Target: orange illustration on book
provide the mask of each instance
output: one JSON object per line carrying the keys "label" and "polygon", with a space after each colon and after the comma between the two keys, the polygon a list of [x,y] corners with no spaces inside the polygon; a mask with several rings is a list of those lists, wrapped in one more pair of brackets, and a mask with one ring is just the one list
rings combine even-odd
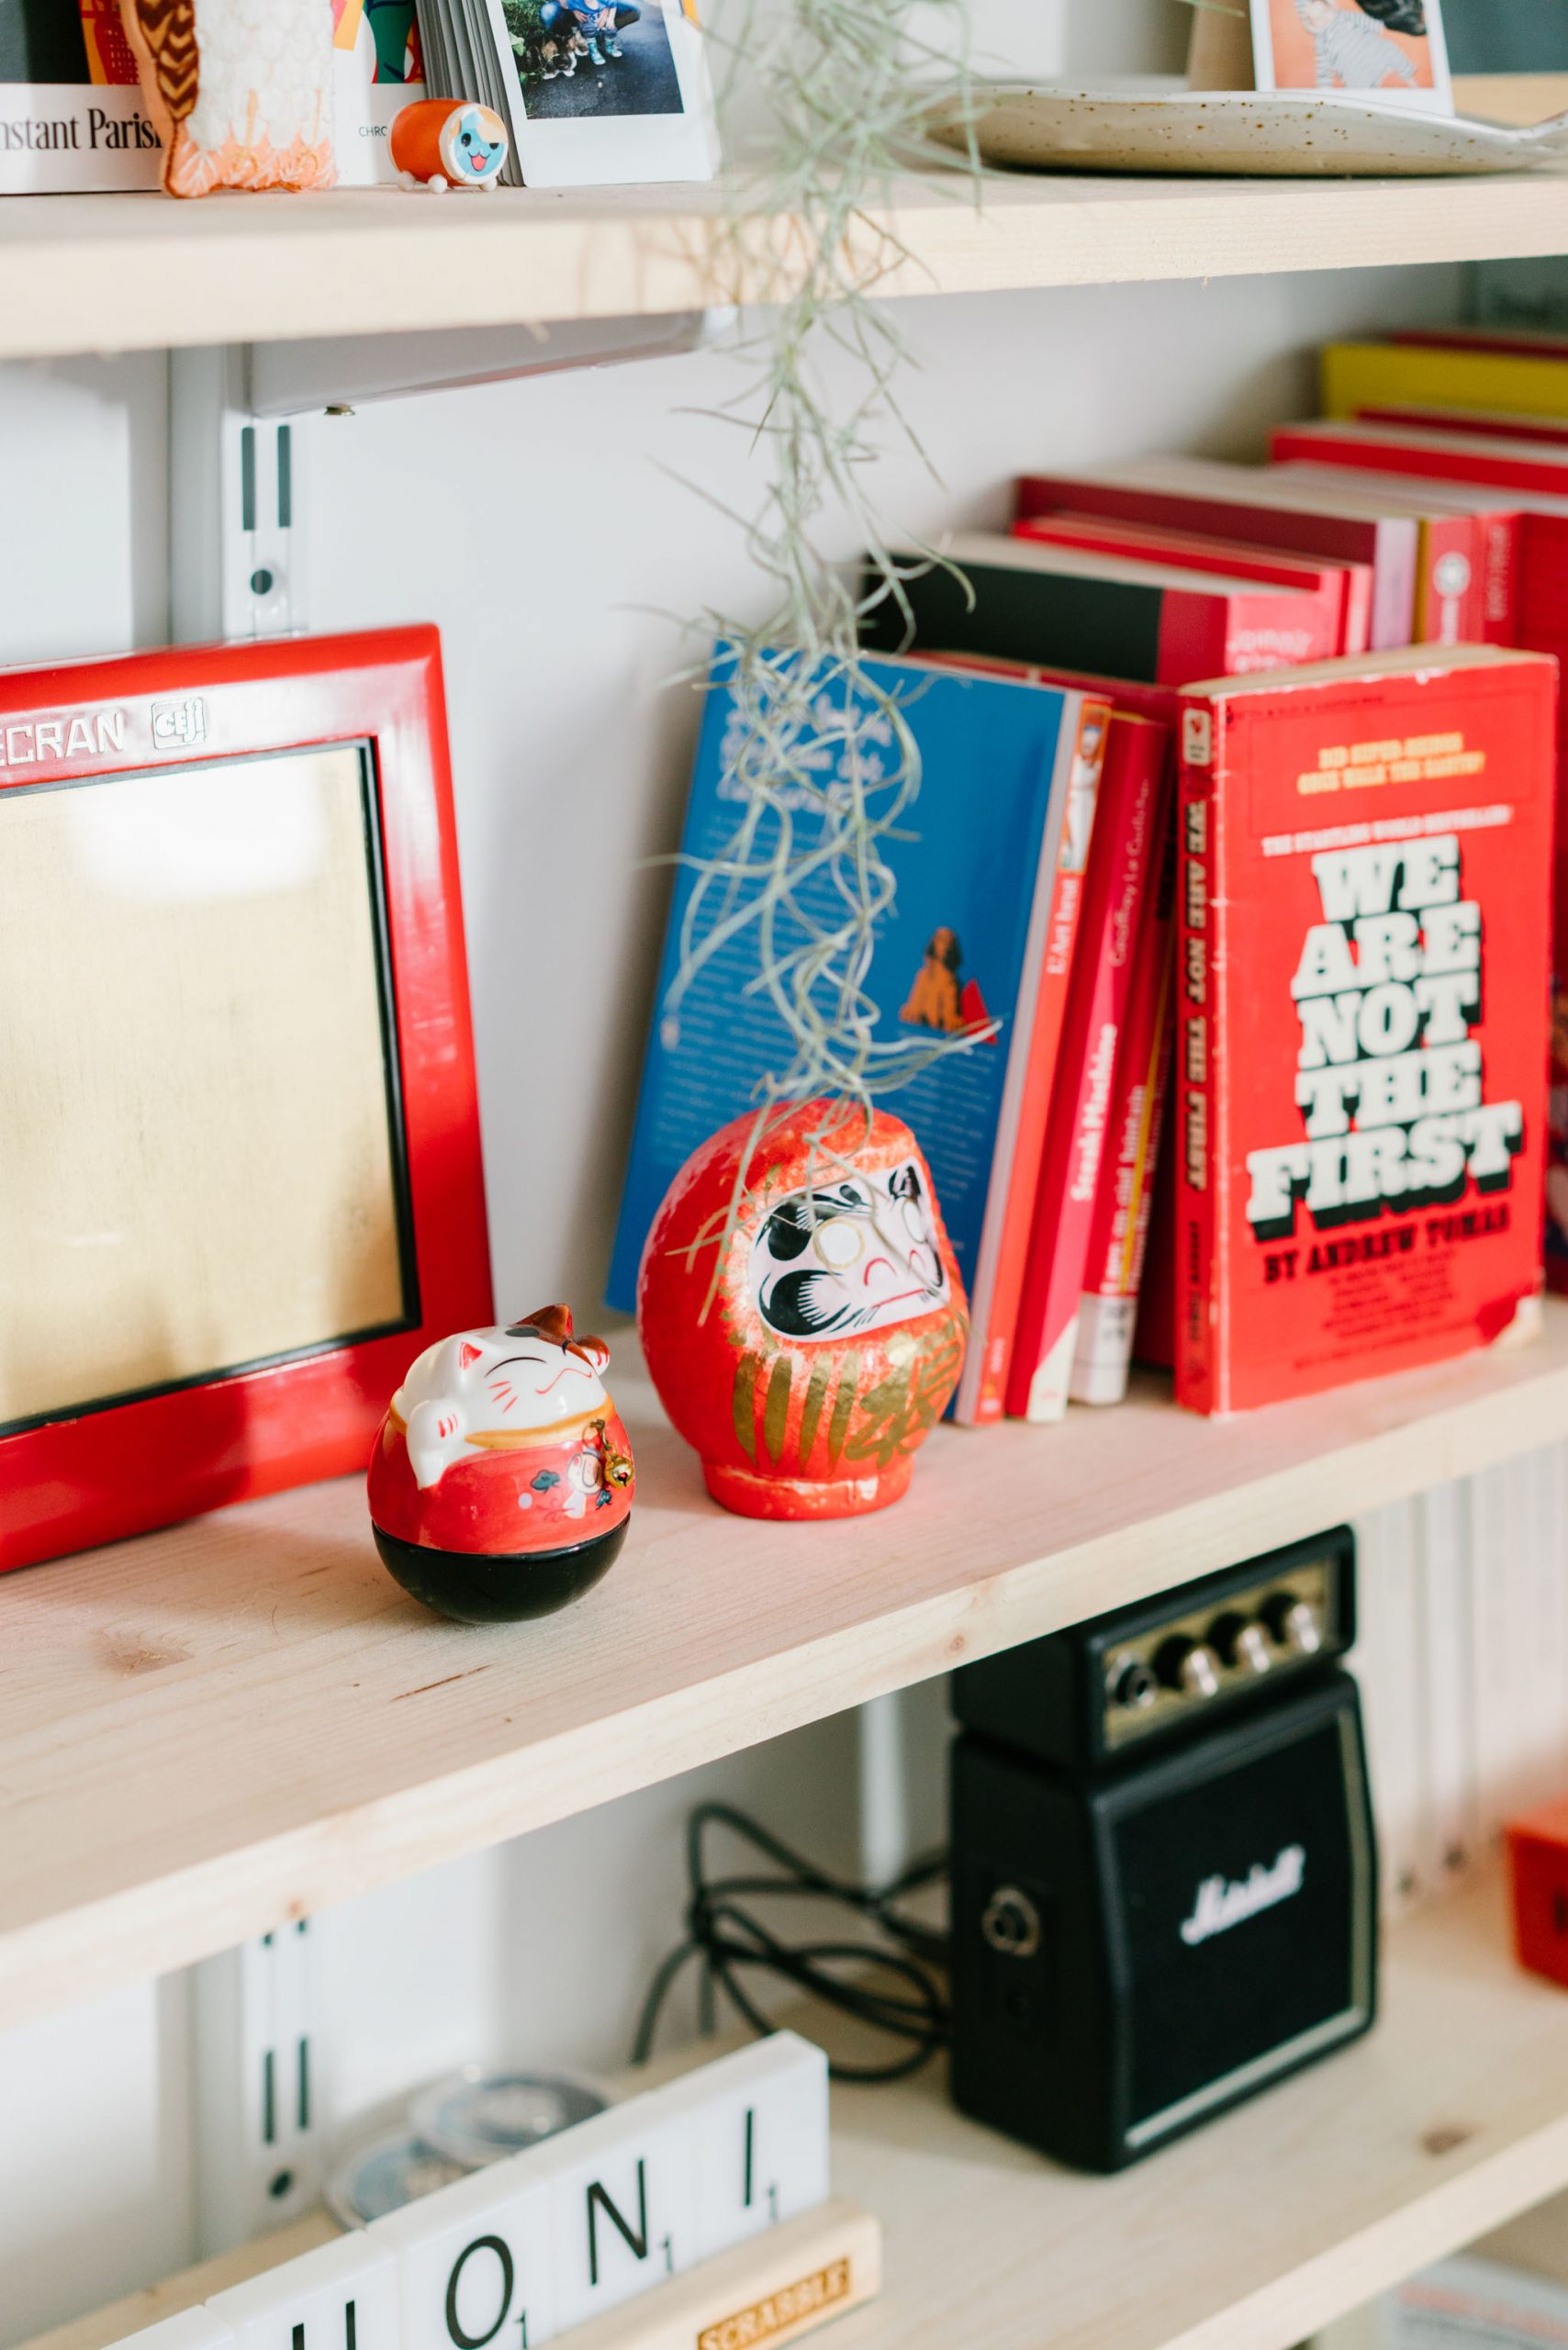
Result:
{"label": "orange illustration on book", "polygon": [[304,189],[331,185],[336,176],[331,133],[331,17],[319,0],[120,0],[124,28],[137,61],[144,97],[165,150],[163,185],[172,196],[199,196],[219,187]]}
{"label": "orange illustration on book", "polygon": [[955,930],[943,925],[933,934],[909,996],[899,1015],[902,1023],[955,1034],[987,1024],[990,1019],[978,982],[971,979],[960,986],[962,948]]}

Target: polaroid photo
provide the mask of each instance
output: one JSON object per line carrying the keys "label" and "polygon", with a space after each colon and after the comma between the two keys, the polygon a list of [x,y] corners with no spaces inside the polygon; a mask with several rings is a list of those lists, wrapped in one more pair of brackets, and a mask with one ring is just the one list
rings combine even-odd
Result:
{"label": "polaroid photo", "polygon": [[524,185],[554,187],[708,180],[716,173],[719,157],[712,94],[692,0],[487,0],[513,129],[516,158]]}
{"label": "polaroid photo", "polygon": [[1256,86],[1260,91],[1320,94],[1444,114],[1454,112],[1440,0],[1251,0]]}

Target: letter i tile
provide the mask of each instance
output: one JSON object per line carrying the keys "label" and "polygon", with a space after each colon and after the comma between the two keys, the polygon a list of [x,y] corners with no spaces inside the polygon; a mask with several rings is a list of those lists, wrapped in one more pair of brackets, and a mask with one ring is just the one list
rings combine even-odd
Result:
{"label": "letter i tile", "polygon": [[[703,2068],[689,2084],[697,2137],[697,2258],[703,2259],[825,2202],[830,2192],[827,2059],[819,2048],[787,2031]],[[678,2097],[683,2084],[676,2083],[669,2094]]]}

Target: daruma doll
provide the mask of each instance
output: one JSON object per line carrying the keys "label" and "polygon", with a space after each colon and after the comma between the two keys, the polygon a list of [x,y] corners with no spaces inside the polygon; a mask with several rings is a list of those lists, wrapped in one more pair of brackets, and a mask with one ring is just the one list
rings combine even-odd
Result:
{"label": "daruma doll", "polygon": [[641,1261],[637,1312],[650,1372],[673,1425],[699,1454],[709,1492],[726,1507],[747,1516],[814,1520],[865,1513],[894,1503],[907,1489],[915,1452],[945,1409],[958,1381],[969,1326],[962,1283],[924,1158],[908,1128],[889,1115],[819,1100],[772,1118],[761,1136],[750,1113],[722,1129],[687,1161],[657,1214]]}

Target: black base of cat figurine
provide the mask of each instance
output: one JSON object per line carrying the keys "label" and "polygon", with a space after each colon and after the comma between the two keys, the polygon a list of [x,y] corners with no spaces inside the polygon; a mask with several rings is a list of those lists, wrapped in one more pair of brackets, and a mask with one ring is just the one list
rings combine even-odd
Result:
{"label": "black base of cat figurine", "polygon": [[448,1619],[476,1625],[524,1621],[554,1613],[584,1595],[606,1573],[622,1549],[630,1521],[627,1517],[608,1532],[557,1550],[502,1555],[450,1551],[409,1543],[372,1525],[378,1554],[394,1579],[419,1602]]}

